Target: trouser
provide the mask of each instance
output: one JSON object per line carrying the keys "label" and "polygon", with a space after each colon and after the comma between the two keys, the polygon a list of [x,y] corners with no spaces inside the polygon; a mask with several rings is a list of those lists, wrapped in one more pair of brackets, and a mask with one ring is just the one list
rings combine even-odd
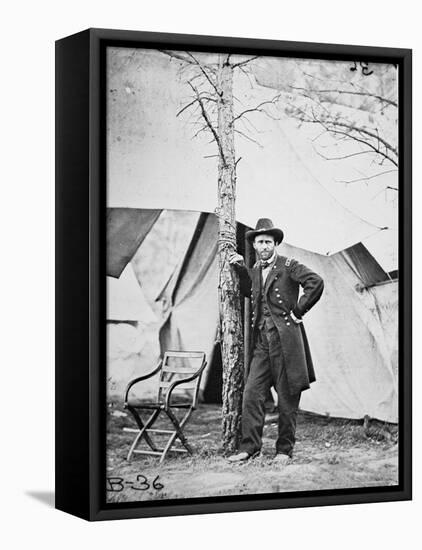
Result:
{"label": "trouser", "polygon": [[291,456],[295,441],[296,419],[301,393],[290,395],[287,378],[283,362],[282,344],[276,326],[270,329],[263,327],[258,333],[249,372],[244,391],[242,410],[242,437],[239,450],[247,452],[252,455],[261,449],[262,443],[262,435],[265,418],[265,402],[272,384],[278,395],[278,438],[276,444],[276,452]]}

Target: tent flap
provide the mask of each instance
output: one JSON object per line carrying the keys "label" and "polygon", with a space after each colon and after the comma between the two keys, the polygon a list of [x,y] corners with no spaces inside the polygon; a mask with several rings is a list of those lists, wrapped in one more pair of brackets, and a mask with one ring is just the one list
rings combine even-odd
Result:
{"label": "tent flap", "polygon": [[131,208],[107,208],[107,263],[106,272],[108,276],[118,278],[121,274],[152,227],[160,214],[162,210],[147,210]]}

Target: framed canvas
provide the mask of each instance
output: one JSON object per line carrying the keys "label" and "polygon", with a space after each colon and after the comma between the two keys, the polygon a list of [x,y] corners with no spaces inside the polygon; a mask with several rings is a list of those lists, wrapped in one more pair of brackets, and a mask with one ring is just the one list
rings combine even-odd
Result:
{"label": "framed canvas", "polygon": [[56,508],[89,520],[98,520],[401,500],[411,499],[411,50],[97,29],[90,29],[56,42]]}

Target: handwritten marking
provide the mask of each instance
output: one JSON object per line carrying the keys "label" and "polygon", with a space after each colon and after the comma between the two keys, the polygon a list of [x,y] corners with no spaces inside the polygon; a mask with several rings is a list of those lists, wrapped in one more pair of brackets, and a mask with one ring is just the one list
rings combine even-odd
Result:
{"label": "handwritten marking", "polygon": [[[364,76],[370,76],[375,71],[369,71],[369,66],[367,62],[359,62],[360,68],[361,66],[361,71]],[[350,71],[354,71],[358,70],[357,63],[358,62],[354,61],[354,66],[352,67],[350,67]]]}
{"label": "handwritten marking", "polygon": [[122,477],[117,476],[107,477],[107,491],[112,492],[121,492],[125,487],[125,485],[136,491],[146,491],[152,487],[154,490],[159,491],[163,489],[164,485],[158,481],[160,475],[157,475],[153,480],[151,485],[147,477],[142,474],[138,474],[134,480],[136,481],[126,480]]}

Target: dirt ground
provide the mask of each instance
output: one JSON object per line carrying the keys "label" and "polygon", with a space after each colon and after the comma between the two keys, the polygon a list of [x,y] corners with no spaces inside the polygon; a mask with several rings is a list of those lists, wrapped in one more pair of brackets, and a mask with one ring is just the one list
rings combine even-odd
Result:
{"label": "dirt ground", "polygon": [[109,502],[124,502],[150,500],[251,494],[396,485],[398,481],[398,463],[397,426],[383,423],[373,420],[367,426],[360,421],[328,418],[300,412],[298,417],[297,438],[294,455],[287,466],[282,468],[274,465],[273,460],[277,428],[277,414],[267,413],[263,442],[263,451],[260,457],[239,465],[229,464],[223,455],[220,446],[221,408],[217,405],[201,405],[194,413],[185,431],[194,452],[193,456],[172,452],[160,466],[155,456],[134,455],[130,463],[125,459],[134,434],[123,431],[123,427],[135,427],[133,419],[119,404],[110,404],[108,410],[107,455],[107,496]]}

